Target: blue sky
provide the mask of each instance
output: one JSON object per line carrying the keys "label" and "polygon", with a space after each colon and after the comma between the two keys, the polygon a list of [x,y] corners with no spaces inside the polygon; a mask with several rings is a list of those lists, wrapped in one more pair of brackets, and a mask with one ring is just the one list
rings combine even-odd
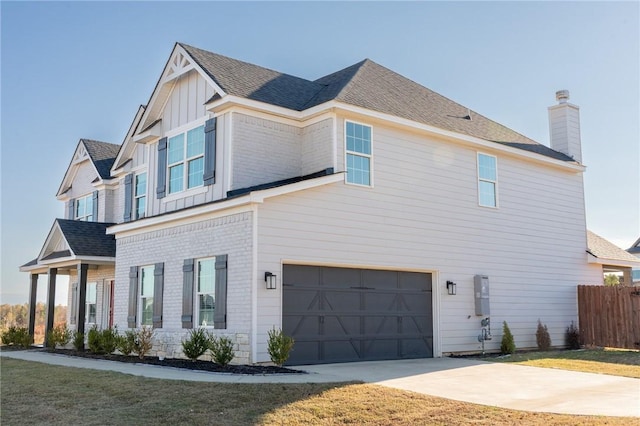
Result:
{"label": "blue sky", "polygon": [[[18,272],[18,267],[37,256],[55,217],[63,217],[63,205],[54,197],[80,137],[121,143],[139,104],[146,104],[176,40],[211,51],[312,80],[368,58],[548,146],[547,106],[555,104],[555,90],[570,89],[572,102],[581,107],[583,161],[588,167],[584,177],[588,228],[626,249],[640,234],[640,127],[640,56],[639,3],[465,2],[356,3],[264,2],[182,2],[54,3],[1,1],[1,303],[27,302],[29,274]],[[45,298],[45,282],[41,278],[38,298]],[[58,291],[58,301],[64,301],[64,290]]]}

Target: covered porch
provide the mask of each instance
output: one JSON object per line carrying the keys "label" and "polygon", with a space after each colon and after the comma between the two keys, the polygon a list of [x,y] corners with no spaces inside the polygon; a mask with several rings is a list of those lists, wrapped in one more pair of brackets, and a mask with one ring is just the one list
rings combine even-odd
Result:
{"label": "covered porch", "polygon": [[587,254],[589,263],[601,265],[604,283],[604,276],[608,274],[620,275],[620,285],[629,286],[633,285],[632,268],[640,268],[640,258],[636,257],[605,239],[588,230],[588,247]]}
{"label": "covered porch", "polygon": [[[76,332],[85,333],[87,321],[87,307],[91,310],[98,303],[97,286],[89,286],[89,300],[88,296],[88,284],[99,279],[102,283],[102,306],[112,301],[105,299],[106,282],[112,286],[115,272],[115,239],[106,233],[107,227],[113,224],[107,223],[87,222],[57,219],[54,223],[40,253],[37,258],[20,267],[20,271],[29,273],[29,313],[28,332],[33,338],[35,330],[36,307],[39,277],[43,275],[47,276],[46,297],[45,346],[47,333],[54,328],[55,298],[59,275],[69,275],[69,290],[68,319],[70,324],[75,324]],[[109,294],[113,295],[112,289]]]}

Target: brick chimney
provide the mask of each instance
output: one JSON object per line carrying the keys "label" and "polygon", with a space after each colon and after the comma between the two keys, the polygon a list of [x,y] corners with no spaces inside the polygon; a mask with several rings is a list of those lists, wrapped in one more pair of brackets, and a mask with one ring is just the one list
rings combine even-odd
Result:
{"label": "brick chimney", "polygon": [[558,90],[556,94],[557,105],[554,105],[548,108],[550,136],[550,144],[552,149],[564,153],[578,162],[582,163],[580,128],[579,107],[568,102],[569,98],[569,90]]}

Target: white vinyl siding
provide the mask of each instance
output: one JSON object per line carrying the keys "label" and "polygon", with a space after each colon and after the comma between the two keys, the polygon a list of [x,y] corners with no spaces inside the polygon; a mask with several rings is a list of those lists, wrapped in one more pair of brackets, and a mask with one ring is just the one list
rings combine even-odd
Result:
{"label": "white vinyl siding", "polygon": [[358,185],[371,186],[372,176],[371,166],[372,160],[372,144],[371,127],[353,122],[347,121],[345,125],[346,157],[347,182]]}
{"label": "white vinyl siding", "polygon": [[93,193],[84,197],[75,200],[75,215],[74,219],[81,221],[93,221]]}
{"label": "white vinyl siding", "polygon": [[208,327],[212,327],[214,323],[215,293],[215,258],[202,259],[197,261],[196,274],[196,304],[195,309],[197,326]]}
{"label": "white vinyl siding", "polygon": [[153,309],[154,287],[154,268],[153,264],[148,266],[144,266],[140,268],[139,277],[140,301],[139,313],[140,323],[141,326],[151,326],[153,323]]}
{"label": "white vinyl siding", "polygon": [[497,159],[495,156],[479,153],[477,156],[478,180],[478,198],[480,206],[491,207],[497,207]]}

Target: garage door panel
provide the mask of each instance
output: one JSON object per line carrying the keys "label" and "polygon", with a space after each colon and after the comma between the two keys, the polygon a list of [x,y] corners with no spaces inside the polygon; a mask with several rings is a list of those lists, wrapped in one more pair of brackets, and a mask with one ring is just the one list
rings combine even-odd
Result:
{"label": "garage door panel", "polygon": [[320,284],[320,271],[321,267],[317,266],[295,265],[286,265],[286,274],[287,284],[297,287],[318,287]]}
{"label": "garage door panel", "polygon": [[412,272],[399,272],[399,288],[404,289],[411,289],[426,290],[431,291],[432,284],[431,279],[431,274],[418,273]]}
{"label": "garage door panel", "polygon": [[325,316],[323,320],[323,325],[324,329],[322,333],[323,336],[332,336],[340,338],[357,337],[360,333],[360,316],[343,316],[339,317],[333,316]]}
{"label": "garage door panel", "polygon": [[322,270],[322,286],[347,288],[354,287],[361,287],[361,277],[360,270],[356,269],[343,268],[323,267]]}
{"label": "garage door panel", "polygon": [[419,357],[432,356],[433,351],[432,346],[432,338],[426,339],[406,339],[402,340],[402,344],[401,349],[404,356],[411,358]]}
{"label": "garage door panel", "polygon": [[378,270],[362,270],[362,276],[363,286],[367,288],[380,289],[378,290],[387,289],[397,289],[398,285],[398,274],[396,271]]}
{"label": "garage door panel", "polygon": [[319,356],[319,342],[314,342],[296,341],[290,355],[290,359],[295,359],[300,364],[313,363],[317,363]]}
{"label": "garage door panel", "polygon": [[360,349],[357,341],[344,340],[334,341],[325,341],[323,345],[324,356],[325,362],[343,362],[360,358]]}
{"label": "garage door panel", "polygon": [[358,292],[350,291],[336,291],[326,290],[322,292],[324,299],[324,304],[325,302],[324,310],[331,311],[335,311],[348,312],[358,308],[360,304],[360,295]]}
{"label": "garage door panel", "polygon": [[307,289],[291,288],[287,288],[283,296],[283,310],[286,312],[295,311],[320,310],[320,294],[316,291],[310,291]]}
{"label": "garage door panel", "polygon": [[397,312],[397,296],[395,293],[385,292],[377,292],[373,291],[371,292],[367,292],[363,294],[365,310],[371,312]]}
{"label": "garage door panel", "polygon": [[386,335],[395,335],[398,331],[398,321],[396,316],[368,316],[363,318],[363,334],[373,338],[377,335],[385,334]]}
{"label": "garage door panel", "polygon": [[401,319],[401,327],[400,327],[402,335],[418,335],[431,336],[431,321],[430,317],[422,316],[402,316]]}
{"label": "garage door panel", "polygon": [[398,348],[398,339],[394,338],[382,338],[380,339],[370,340],[366,341],[364,357],[365,360],[388,359],[393,359],[400,358]]}

